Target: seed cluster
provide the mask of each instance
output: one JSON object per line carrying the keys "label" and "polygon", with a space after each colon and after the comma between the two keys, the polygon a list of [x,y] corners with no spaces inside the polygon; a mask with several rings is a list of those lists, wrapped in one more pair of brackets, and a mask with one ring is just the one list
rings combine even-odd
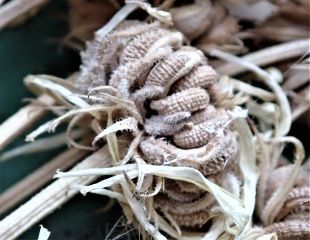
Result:
{"label": "seed cluster", "polygon": [[[226,173],[233,169],[233,162],[237,159],[238,147],[236,134],[228,127],[231,118],[226,110],[213,107],[208,91],[209,87],[217,83],[217,76],[215,70],[207,64],[207,60],[202,52],[192,47],[185,46],[182,34],[154,23],[148,24],[140,22],[125,21],[121,24],[108,36],[101,40],[97,39],[87,45],[87,49],[82,55],[84,64],[81,69],[81,75],[76,84],[77,88],[84,92],[101,85],[109,85],[117,88],[123,97],[134,102],[144,119],[143,128],[145,134],[139,145],[137,152],[146,162],[157,165],[164,165],[190,167],[198,170],[209,179],[220,184]],[[212,194],[202,192],[198,188],[191,184],[179,181],[166,180],[163,190],[155,197],[154,206],[165,216],[169,216],[181,226],[192,227],[202,226],[211,218],[213,208],[216,204]]]}

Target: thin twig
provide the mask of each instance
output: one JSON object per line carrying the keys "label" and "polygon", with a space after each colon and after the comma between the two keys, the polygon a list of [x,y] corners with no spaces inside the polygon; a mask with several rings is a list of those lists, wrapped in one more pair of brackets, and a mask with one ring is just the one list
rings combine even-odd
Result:
{"label": "thin twig", "polygon": [[7,25],[11,23],[18,18],[32,11],[37,7],[44,4],[48,2],[48,0],[12,0],[0,7],[0,30],[7,26]]}
{"label": "thin twig", "polygon": [[[37,121],[43,117],[47,112],[46,110],[43,110],[34,104],[29,104],[21,109],[5,121],[0,125],[0,150],[10,143],[18,136],[31,126]],[[51,105],[55,103],[55,100],[51,97],[47,95],[43,95],[38,98],[38,100],[46,105]]]}
{"label": "thin twig", "polygon": [[[96,176],[84,176],[86,177],[72,178],[66,178],[60,179],[54,182],[40,192],[27,202],[5,218],[0,223],[0,239],[4,239],[8,240],[15,239],[32,226],[37,223],[43,218],[58,208],[73,197],[79,190],[75,188],[70,188],[70,186],[79,185],[87,185],[96,179]],[[93,168],[103,168],[108,167],[113,163],[107,147],[105,146],[94,153],[73,168],[72,171]]]}

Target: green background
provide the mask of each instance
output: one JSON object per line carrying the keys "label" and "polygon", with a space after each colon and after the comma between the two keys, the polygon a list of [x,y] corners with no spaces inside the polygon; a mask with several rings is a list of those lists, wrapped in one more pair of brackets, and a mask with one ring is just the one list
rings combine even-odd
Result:
{"label": "green background", "polygon": [[[38,74],[42,73],[65,77],[79,68],[80,60],[78,53],[67,48],[60,48],[60,40],[68,33],[68,26],[65,18],[67,10],[66,1],[52,1],[42,9],[36,16],[28,20],[20,26],[5,30],[0,32],[0,123],[2,122],[24,105],[21,100],[26,97],[33,97],[23,85],[23,78],[28,74]],[[78,195],[66,204],[49,216],[41,221],[18,239],[37,239],[40,223],[52,232],[50,239],[105,239],[106,234],[113,225],[121,216],[121,212],[120,208],[117,204],[108,212],[102,212],[102,210],[109,200],[105,197],[92,195],[90,194],[85,197]],[[47,153],[33,155],[25,157],[18,157],[0,164],[0,193],[7,189],[7,188],[27,175],[50,159],[63,149],[58,149]],[[23,140],[27,132],[4,150],[24,144]],[[124,227],[119,226],[118,228],[110,239],[125,231]],[[9,212],[0,217],[1,219]],[[126,234],[126,238],[130,237]]]}

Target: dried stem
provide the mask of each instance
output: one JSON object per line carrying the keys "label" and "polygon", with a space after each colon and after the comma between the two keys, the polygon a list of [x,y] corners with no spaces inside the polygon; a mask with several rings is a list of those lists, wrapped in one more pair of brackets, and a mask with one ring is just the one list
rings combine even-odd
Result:
{"label": "dried stem", "polygon": [[[65,178],[57,180],[36,195],[30,200],[5,218],[0,223],[0,239],[7,239],[5,240],[15,239],[32,226],[46,216],[58,208],[74,196],[80,190],[69,188],[75,185],[87,185],[96,179],[96,176],[84,176],[86,177],[74,178]],[[104,168],[109,166],[113,163],[107,146],[105,146],[84,160],[73,168],[72,171],[93,168]]]}
{"label": "dried stem", "polygon": [[48,2],[48,0],[12,0],[0,7],[0,30],[7,26],[7,25],[11,23],[18,18],[25,15],[29,13],[34,9]]}
{"label": "dried stem", "polygon": [[[0,150],[2,149],[11,142],[24,131],[30,127],[44,115],[47,111],[37,107],[37,105],[33,104],[29,104],[21,109],[12,116],[5,121],[0,125]],[[38,101],[43,103],[46,105],[51,105],[56,101],[48,95],[43,95],[38,98]]]}
{"label": "dried stem", "polygon": [[[242,57],[241,59],[254,64],[258,66],[264,66],[275,62],[282,61],[288,59],[297,57],[309,52],[309,48],[310,44],[309,39],[301,39],[303,40],[298,40],[285,43],[270,47],[258,51],[247,55]],[[216,69],[220,73],[232,76],[243,72],[247,70],[247,68],[243,66],[232,63],[227,63]]]}
{"label": "dried stem", "polygon": [[26,177],[11,187],[0,195],[0,215],[36,191],[41,187],[51,180],[57,169],[61,169],[63,170],[67,169],[79,160],[86,155],[87,151],[79,149],[73,148],[60,154]]}

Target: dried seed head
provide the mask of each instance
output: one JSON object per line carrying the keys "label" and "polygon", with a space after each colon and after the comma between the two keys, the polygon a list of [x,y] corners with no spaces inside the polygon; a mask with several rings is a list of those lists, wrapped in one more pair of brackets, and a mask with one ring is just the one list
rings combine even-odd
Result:
{"label": "dried seed head", "polygon": [[183,111],[194,112],[203,109],[206,107],[209,101],[209,97],[207,92],[204,89],[200,88],[190,88],[177,93],[172,94],[172,95],[160,100],[152,101],[151,106],[152,109],[157,110],[159,114],[171,114],[179,112],[185,112]]}
{"label": "dried seed head", "polygon": [[287,221],[275,223],[269,226],[264,229],[266,233],[269,233],[276,232],[277,236],[279,240],[294,240],[298,239],[302,240],[306,240],[310,239],[310,223],[308,222],[301,221],[297,220],[289,220],[291,221]]}
{"label": "dried seed head", "polygon": [[176,82],[174,89],[176,91],[181,91],[188,88],[197,87],[201,87],[205,88],[213,84],[217,81],[217,75],[215,71],[211,66],[207,65],[203,65],[201,66],[195,67],[191,72],[183,77],[183,78]]}

